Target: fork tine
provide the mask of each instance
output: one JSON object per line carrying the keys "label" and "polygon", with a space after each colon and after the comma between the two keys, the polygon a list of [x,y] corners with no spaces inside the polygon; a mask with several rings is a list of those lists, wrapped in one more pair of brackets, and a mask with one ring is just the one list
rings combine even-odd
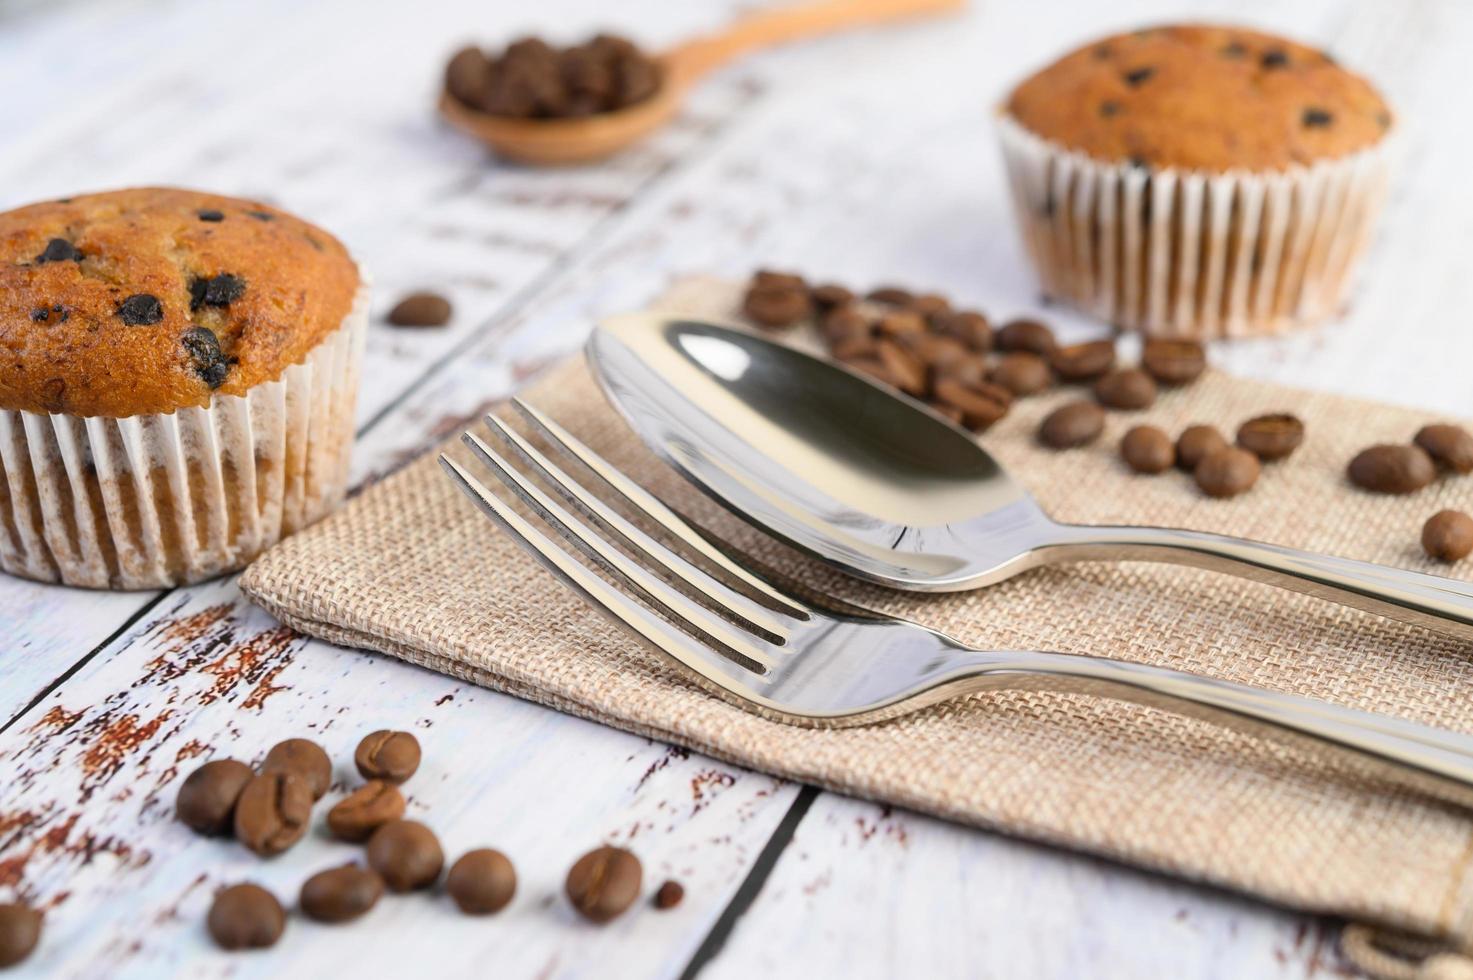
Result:
{"label": "fork tine", "polygon": [[712,545],[680,516],[622,473],[553,419],[520,399],[513,399],[512,403],[527,420],[551,442],[592,471],[625,500],[627,504],[657,525],[663,527],[711,562],[771,601],[778,610],[804,620],[810,619],[809,611],[744,568]]}
{"label": "fork tine", "polygon": [[710,575],[640,529],[596,496],[495,415],[486,415],[485,421],[489,428],[552,486],[569,503],[590,513],[624,540],[631,548],[685,583],[701,597],[715,597],[720,610],[737,616],[756,630],[768,634],[765,638],[780,644],[785,642],[786,627],[771,610]]}
{"label": "fork tine", "polygon": [[505,530],[529,554],[561,582],[579,594],[595,608],[660,651],[724,690],[746,698],[757,678],[756,672],[695,642],[690,635],[669,623],[611,585],[502,501],[455,461],[442,453],[438,459],[442,467],[463,492],[490,518]]}
{"label": "fork tine", "polygon": [[751,632],[728,621],[692,599],[657,575],[622,553],[590,526],[554,500],[472,432],[462,434],[462,440],[494,473],[511,490],[570,543],[641,591],[647,599],[678,621],[686,624],[706,640],[766,669],[774,667],[773,656],[758,646]]}

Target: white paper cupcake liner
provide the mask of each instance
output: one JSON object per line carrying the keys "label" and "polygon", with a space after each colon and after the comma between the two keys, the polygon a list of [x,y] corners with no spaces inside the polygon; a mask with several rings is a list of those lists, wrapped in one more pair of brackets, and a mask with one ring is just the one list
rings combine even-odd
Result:
{"label": "white paper cupcake liner", "polygon": [[1025,242],[1048,297],[1064,301],[1118,326],[1154,335],[1205,339],[1266,334],[1316,322],[1340,310],[1358,260],[1367,245],[1386,192],[1390,139],[1353,155],[1280,172],[1214,174],[1103,163],[1040,138],[1006,115],[999,115],[999,131],[1011,193]]}
{"label": "white paper cupcake liner", "polygon": [[344,322],[278,379],[252,387],[242,396],[215,396],[207,407],[123,418],[89,417],[10,411],[0,412],[0,569],[26,578],[97,588],[153,588],[199,581],[243,566],[267,546],[332,511],[345,497],[354,431],[354,410],[367,326],[369,286],[365,277]]}

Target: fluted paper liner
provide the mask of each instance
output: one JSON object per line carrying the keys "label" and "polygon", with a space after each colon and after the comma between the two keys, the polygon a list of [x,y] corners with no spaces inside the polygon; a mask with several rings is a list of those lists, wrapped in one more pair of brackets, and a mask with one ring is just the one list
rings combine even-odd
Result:
{"label": "fluted paper liner", "polygon": [[369,288],[365,279],[344,322],[278,379],[252,387],[243,395],[215,396],[207,407],[120,418],[0,411],[0,567],[13,574],[44,581],[99,588],[157,588],[202,580],[242,566],[276,541],[325,515],[341,503],[346,493],[360,365],[366,332]]}
{"label": "fluted paper liner", "polygon": [[[705,693],[546,574],[450,483],[430,453],[359,495],[335,515],[273,548],[242,575],[242,590],[292,627],[340,644],[371,649],[626,730],[676,743],[750,768],[1236,890],[1295,907],[1473,943],[1473,813],[1347,764],[1148,707],[1075,695],[1010,692],[959,698],[893,721],[845,730],[806,730],[748,714]],[[1435,633],[1245,580],[1198,569],[1128,562],[1083,563],[1038,569],[980,591],[947,595],[904,594],[856,582],[791,551],[729,514],[656,460],[609,407],[579,357],[534,385],[525,396],[661,498],[694,517],[741,552],[843,599],[921,622],[983,649],[1037,649],[1110,656],[1324,700],[1473,734],[1473,646]],[[1357,491],[1344,477],[1345,462],[1367,443],[1405,440],[1429,419],[1416,411],[1208,373],[1191,386],[1165,391],[1150,411],[1110,415],[1104,435],[1091,446],[1061,454],[1040,446],[1034,436],[1042,416],[1078,394],[1067,389],[1019,401],[981,440],[1057,520],[1086,523],[1151,523],[1221,532],[1468,579],[1473,565],[1441,566],[1420,555],[1417,532],[1428,513],[1467,505],[1473,478],[1446,477],[1415,495],[1390,498]],[[1187,474],[1132,475],[1118,457],[1118,438],[1133,424],[1152,423],[1172,431],[1206,420],[1226,428],[1267,411],[1291,411],[1307,422],[1307,440],[1289,460],[1267,466],[1255,490],[1232,500],[1205,499]],[[696,316],[736,316],[742,285],[701,279],[685,284],[660,305]],[[499,493],[501,485],[453,439],[443,446]]]}
{"label": "fluted paper liner", "polygon": [[1358,261],[1367,245],[1386,191],[1390,140],[1346,157],[1279,172],[1218,174],[1102,162],[1040,138],[1006,115],[999,115],[998,126],[1011,195],[1024,240],[1046,294],[1118,326],[1155,335],[1206,339],[1267,334],[1314,323],[1336,313],[1344,302]]}

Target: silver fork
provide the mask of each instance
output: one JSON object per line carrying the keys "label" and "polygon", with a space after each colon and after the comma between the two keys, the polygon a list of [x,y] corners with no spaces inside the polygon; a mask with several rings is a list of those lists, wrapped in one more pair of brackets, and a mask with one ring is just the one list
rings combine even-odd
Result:
{"label": "silver fork", "polygon": [[[1151,666],[1089,656],[1035,651],[973,650],[934,630],[901,619],[831,610],[790,595],[741,565],[677,514],[540,411],[517,400],[515,404],[547,447],[576,461],[597,477],[625,507],[678,540],[737,583],[732,585],[654,538],[572,476],[529,440],[492,415],[484,419],[497,440],[536,480],[472,432],[461,438],[507,487],[563,540],[561,545],[446,455],[439,461],[458,486],[537,561],[607,616],[680,666],[698,685],[740,707],[785,723],[829,727],[861,725],[899,716],[951,698],[982,691],[1025,690],[1083,693],[1137,702],[1317,748],[1345,752],[1406,776],[1421,787],[1473,800],[1473,738],[1320,701]],[[616,587],[591,565],[613,574],[626,588]]]}

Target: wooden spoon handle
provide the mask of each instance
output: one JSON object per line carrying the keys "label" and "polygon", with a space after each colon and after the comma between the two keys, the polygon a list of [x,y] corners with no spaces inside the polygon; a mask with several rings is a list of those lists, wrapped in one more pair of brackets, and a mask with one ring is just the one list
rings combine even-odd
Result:
{"label": "wooden spoon handle", "polygon": [[839,29],[913,17],[957,11],[965,7],[966,0],[821,0],[746,16],[720,34],[687,42],[666,54],[665,63],[673,81],[679,85],[687,84],[746,52],[790,41],[828,33]]}

